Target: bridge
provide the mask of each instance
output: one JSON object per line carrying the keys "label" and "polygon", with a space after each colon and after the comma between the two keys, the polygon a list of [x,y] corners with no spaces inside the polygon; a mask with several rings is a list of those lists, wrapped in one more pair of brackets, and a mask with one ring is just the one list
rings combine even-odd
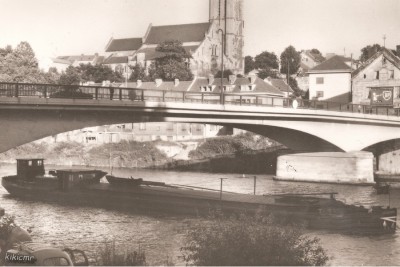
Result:
{"label": "bridge", "polygon": [[181,122],[214,124],[244,129],[273,139],[295,150],[310,151],[360,151],[376,146],[384,142],[400,138],[400,119],[398,110],[394,108],[334,103],[330,102],[301,100],[257,94],[245,93],[241,94],[202,92],[147,90],[136,88],[56,85],[44,84],[0,83],[0,120],[1,126],[0,153],[15,147],[48,136],[85,127],[113,124],[141,122]]}

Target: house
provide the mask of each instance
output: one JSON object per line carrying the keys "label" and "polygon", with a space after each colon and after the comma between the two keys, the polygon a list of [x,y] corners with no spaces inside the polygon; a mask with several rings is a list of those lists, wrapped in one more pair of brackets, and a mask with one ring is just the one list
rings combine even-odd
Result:
{"label": "house", "polygon": [[135,54],[142,45],[142,38],[131,38],[117,39],[111,38],[106,46],[105,53],[106,57],[105,58],[103,64],[109,66],[113,70],[121,73],[124,77],[127,76],[129,77],[131,73],[129,66],[135,65],[136,63],[134,59]]}
{"label": "house", "polygon": [[288,85],[285,79],[278,79],[267,77],[269,78],[264,79],[264,81],[268,83],[278,89],[283,93],[285,97],[289,97],[289,96],[293,95],[294,91],[291,87],[292,86]]}
{"label": "house", "polygon": [[367,104],[400,107],[400,45],[398,45],[396,51],[385,48],[383,48],[366,61],[366,62],[353,73],[352,78],[353,87],[352,90],[352,101],[356,104]]}
{"label": "house", "polygon": [[55,58],[52,59],[53,63],[49,66],[51,67],[55,67],[59,72],[65,71],[69,66],[77,67],[81,64],[90,64],[95,65],[102,64],[105,56],[101,56],[97,53],[93,55],[88,55],[80,54],[82,55],[63,56],[59,56]]}
{"label": "house", "polygon": [[308,71],[309,79],[309,96],[310,100],[313,99],[320,100],[343,103],[349,103],[351,95],[351,74],[353,70],[344,61],[343,57],[339,56],[334,56],[329,59],[316,66]]}
{"label": "house", "polygon": [[300,68],[299,71],[303,73],[307,73],[307,71],[313,68],[323,62],[326,59],[320,54],[311,52],[311,50],[302,50],[300,53],[301,60],[300,64]]}

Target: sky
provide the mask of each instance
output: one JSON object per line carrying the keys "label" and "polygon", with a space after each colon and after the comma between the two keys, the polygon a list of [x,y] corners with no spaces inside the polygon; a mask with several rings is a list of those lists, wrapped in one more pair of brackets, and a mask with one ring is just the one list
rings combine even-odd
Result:
{"label": "sky", "polygon": [[[63,55],[72,55],[102,53],[111,37],[118,38],[143,37],[150,23],[160,25],[208,22],[208,0],[0,0],[0,47],[10,45],[14,47],[22,41],[28,41],[34,50],[42,68],[46,68],[51,58]],[[383,45],[383,36],[386,35],[386,47],[395,49],[396,45],[400,45],[400,0],[244,0],[245,40],[244,54],[254,56],[263,51],[273,52],[278,55],[289,45],[293,45],[297,50],[317,48],[324,54],[329,53],[345,54],[347,56],[359,57],[361,48],[367,45],[377,43]]]}

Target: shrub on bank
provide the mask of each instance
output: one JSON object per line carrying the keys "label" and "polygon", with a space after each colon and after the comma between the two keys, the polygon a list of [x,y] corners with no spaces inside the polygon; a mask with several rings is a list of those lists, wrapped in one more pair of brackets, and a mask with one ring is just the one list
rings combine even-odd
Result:
{"label": "shrub on bank", "polygon": [[318,238],[314,238],[304,235],[300,227],[294,226],[282,226],[275,223],[272,218],[258,215],[254,216],[249,216],[241,215],[237,217],[225,218],[220,216],[206,224],[201,222],[188,233],[185,246],[181,248],[183,253],[183,257],[187,264],[203,266],[286,266],[309,265],[324,265],[328,262],[328,257],[324,249],[320,246]]}
{"label": "shrub on bank", "polygon": [[125,251],[118,252],[116,248],[115,241],[110,242],[112,243],[106,242],[105,241],[104,246],[99,248],[99,253],[96,259],[96,265],[107,266],[146,266],[146,256],[144,251],[139,247],[138,251],[125,250]]}

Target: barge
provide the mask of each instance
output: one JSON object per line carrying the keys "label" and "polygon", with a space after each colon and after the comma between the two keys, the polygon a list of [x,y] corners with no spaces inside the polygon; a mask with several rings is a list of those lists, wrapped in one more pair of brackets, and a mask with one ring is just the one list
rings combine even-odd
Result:
{"label": "barge", "polygon": [[101,183],[100,178],[104,176],[105,172],[94,170],[57,170],[54,176],[44,175],[43,159],[17,160],[17,175],[2,177],[2,186],[12,195],[23,198],[36,199],[83,205],[94,205],[107,208],[179,213],[193,215],[208,214],[212,211],[219,210],[225,213],[248,213],[263,212],[271,214],[279,219],[283,218],[290,222],[303,221],[310,229],[323,229],[358,234],[375,234],[392,233],[396,232],[397,214],[397,209],[393,208],[376,206],[369,209],[361,206],[349,205],[335,199],[335,193],[331,193],[326,197],[319,197],[315,194],[301,195],[292,194],[274,195],[252,195],[229,192],[179,185],[170,185],[160,182],[152,182],[141,179],[125,178],[107,175],[108,183]]}

